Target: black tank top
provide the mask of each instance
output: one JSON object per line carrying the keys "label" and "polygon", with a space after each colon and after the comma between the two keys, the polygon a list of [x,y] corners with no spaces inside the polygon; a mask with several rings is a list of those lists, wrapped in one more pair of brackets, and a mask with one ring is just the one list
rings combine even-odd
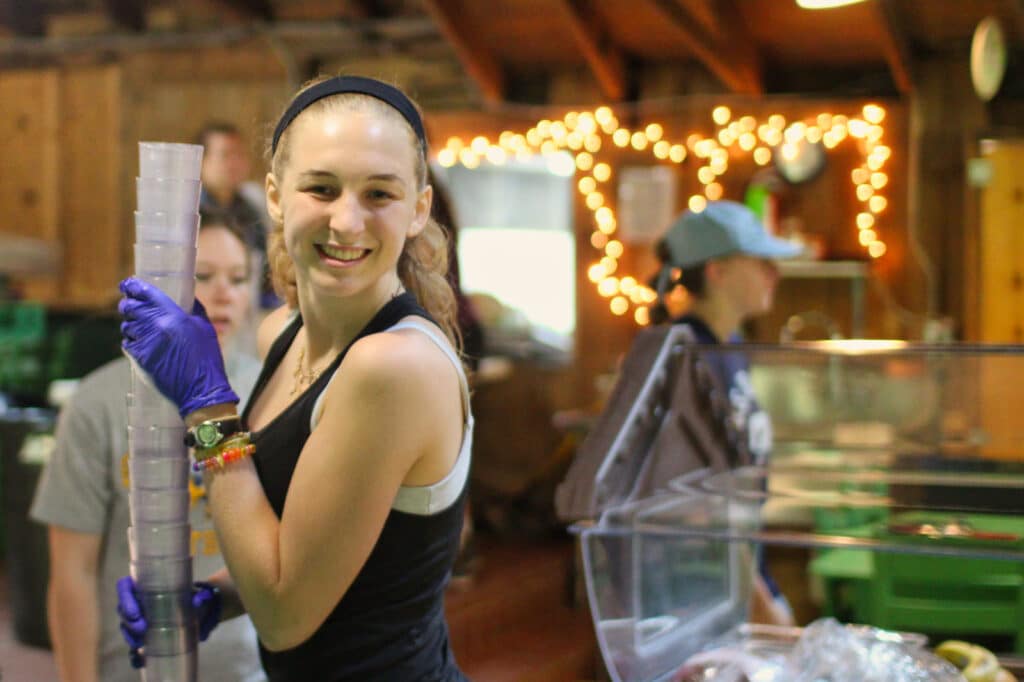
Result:
{"label": "black tank top", "polygon": [[[261,662],[271,682],[404,682],[423,681],[452,682],[465,680],[451,653],[443,608],[443,595],[457,551],[465,501],[465,487],[455,503],[434,515],[411,514],[392,509],[367,560],[346,593],[321,626],[307,641],[289,650],[271,652],[260,644]],[[432,319],[411,294],[405,293],[387,302],[314,383],[268,425],[252,435],[256,448],[254,460],[263,489],[272,507],[280,519],[298,457],[310,433],[310,421],[315,403],[353,343],[364,336],[385,330],[410,314]],[[303,324],[299,316],[283,331],[271,347],[242,419],[248,421],[249,408],[255,403]],[[337,542],[347,541],[339,535]]]}

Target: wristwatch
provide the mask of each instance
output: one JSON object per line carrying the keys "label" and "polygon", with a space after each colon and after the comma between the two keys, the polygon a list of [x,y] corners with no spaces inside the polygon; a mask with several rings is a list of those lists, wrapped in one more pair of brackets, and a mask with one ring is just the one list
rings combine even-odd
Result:
{"label": "wristwatch", "polygon": [[186,446],[202,450],[214,447],[230,436],[242,431],[241,418],[236,415],[221,419],[204,421],[188,429],[185,435],[185,442]]}

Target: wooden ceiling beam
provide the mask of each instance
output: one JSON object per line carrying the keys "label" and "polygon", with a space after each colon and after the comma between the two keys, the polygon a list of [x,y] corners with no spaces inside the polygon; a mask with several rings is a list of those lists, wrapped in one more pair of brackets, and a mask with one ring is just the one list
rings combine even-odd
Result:
{"label": "wooden ceiling beam", "polygon": [[618,47],[612,43],[607,31],[600,24],[592,4],[589,0],[560,0],[559,5],[568,23],[569,31],[597,81],[604,96],[614,102],[619,102],[626,98],[629,86],[624,56]]}
{"label": "wooden ceiling beam", "polygon": [[146,27],[145,14],[143,4],[135,0],[104,0],[104,5],[107,12],[117,25],[128,29],[135,32],[142,32]]}
{"label": "wooden ceiling beam", "polygon": [[1003,10],[999,13],[1006,22],[1007,26],[1010,30],[1011,36],[1010,40],[1016,39],[1017,42],[1024,42],[1024,0],[1004,0],[1003,5]]}
{"label": "wooden ceiling beam", "polygon": [[216,0],[220,4],[248,18],[263,21],[270,22],[274,20],[275,16],[274,8],[271,0]]}
{"label": "wooden ceiling beam", "polygon": [[897,89],[903,95],[911,93],[914,88],[913,69],[914,71],[913,55],[906,27],[906,18],[895,1],[891,0],[879,0],[875,4],[882,28],[883,51]]}
{"label": "wooden ceiling beam", "polygon": [[25,0],[0,0],[0,23],[6,26],[18,36],[42,36],[45,32],[45,19],[44,14]]}
{"label": "wooden ceiling beam", "polygon": [[505,76],[501,66],[490,51],[479,41],[477,29],[466,18],[466,12],[459,0],[424,0],[425,5],[443,35],[453,47],[459,59],[470,76],[478,85],[486,103],[497,104],[503,100],[505,92]]}
{"label": "wooden ceiling beam", "polygon": [[[674,0],[649,0],[655,8],[673,27],[675,33],[691,52],[724,84],[732,91],[745,94],[762,94],[764,89],[760,66],[756,59],[756,54],[751,43],[750,49],[720,40],[715,40],[707,35],[688,7]],[[731,25],[724,25],[723,30],[732,30]]]}

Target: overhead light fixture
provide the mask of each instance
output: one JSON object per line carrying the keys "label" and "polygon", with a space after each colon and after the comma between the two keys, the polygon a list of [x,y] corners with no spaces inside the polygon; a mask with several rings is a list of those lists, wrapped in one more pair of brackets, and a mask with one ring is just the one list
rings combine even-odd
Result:
{"label": "overhead light fixture", "polygon": [[865,0],[796,0],[796,4],[801,8],[814,10],[823,9],[832,9],[862,2]]}

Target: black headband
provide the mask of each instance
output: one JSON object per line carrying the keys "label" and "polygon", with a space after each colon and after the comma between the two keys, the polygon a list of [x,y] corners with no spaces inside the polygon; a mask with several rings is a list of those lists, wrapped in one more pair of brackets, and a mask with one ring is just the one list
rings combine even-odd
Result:
{"label": "black headband", "polygon": [[316,84],[302,92],[290,105],[275,128],[272,141],[272,153],[276,152],[279,140],[284,131],[300,113],[316,101],[332,95],[344,93],[354,93],[363,94],[383,101],[398,111],[413,129],[425,154],[427,148],[425,131],[419,113],[407,96],[395,87],[374,79],[356,76],[339,76]]}

